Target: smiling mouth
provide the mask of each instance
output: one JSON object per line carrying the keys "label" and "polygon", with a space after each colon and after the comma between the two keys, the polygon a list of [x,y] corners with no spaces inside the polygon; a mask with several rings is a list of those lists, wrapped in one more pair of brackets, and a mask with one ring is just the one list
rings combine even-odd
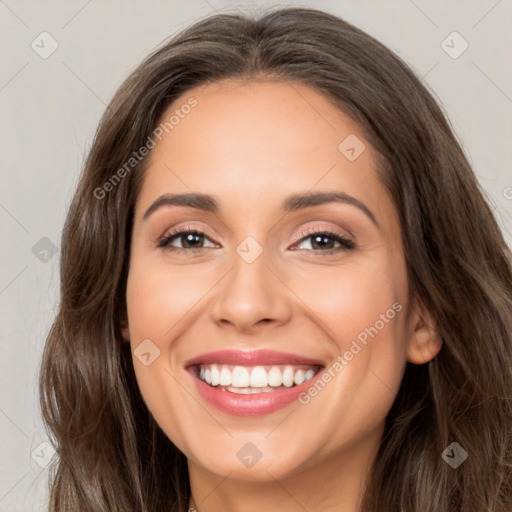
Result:
{"label": "smiling mouth", "polygon": [[244,365],[214,364],[201,364],[195,365],[191,368],[198,378],[212,388],[228,392],[240,394],[253,394],[275,392],[283,389],[290,388],[300,385],[312,379],[321,369],[321,365],[307,365],[277,364],[269,366],[245,366]]}

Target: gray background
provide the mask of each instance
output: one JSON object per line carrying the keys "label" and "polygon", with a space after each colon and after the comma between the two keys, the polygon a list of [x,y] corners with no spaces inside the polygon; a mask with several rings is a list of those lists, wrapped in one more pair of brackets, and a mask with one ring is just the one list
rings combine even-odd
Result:
{"label": "gray background", "polygon": [[[63,222],[82,163],[103,110],[124,77],[163,39],[210,13],[250,9],[287,3],[208,0],[127,2],[90,0],[54,1],[0,0],[0,34],[2,49],[0,76],[1,161],[0,218],[1,239],[0,268],[1,347],[0,369],[0,512],[44,510],[50,456],[52,455],[38,409],[36,380],[44,339],[56,310],[59,283],[57,251]],[[487,194],[509,244],[511,240],[512,196],[511,150],[512,70],[510,64],[512,33],[512,0],[449,1],[403,0],[385,1],[325,1],[289,3],[315,7],[337,14],[373,35],[397,53],[420,75],[442,104]],[[467,50],[455,59],[446,53],[441,43],[455,30],[470,44]],[[40,33],[47,31],[59,46],[46,60],[30,46],[34,40],[40,52],[49,50],[51,41]],[[452,53],[461,51],[462,40],[446,39]]]}

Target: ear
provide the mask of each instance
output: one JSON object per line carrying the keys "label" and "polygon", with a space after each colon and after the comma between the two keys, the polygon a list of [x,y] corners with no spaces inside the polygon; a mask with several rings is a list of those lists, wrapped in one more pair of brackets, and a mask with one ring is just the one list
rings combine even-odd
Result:
{"label": "ear", "polygon": [[411,333],[408,340],[407,347],[407,361],[414,364],[423,364],[429,362],[438,354],[442,347],[442,339],[440,335],[437,331],[437,327],[431,314],[424,305],[417,301],[415,309],[411,316]]}
{"label": "ear", "polygon": [[125,316],[121,321],[121,330],[122,336],[125,342],[129,342],[130,340],[130,336],[128,322]]}

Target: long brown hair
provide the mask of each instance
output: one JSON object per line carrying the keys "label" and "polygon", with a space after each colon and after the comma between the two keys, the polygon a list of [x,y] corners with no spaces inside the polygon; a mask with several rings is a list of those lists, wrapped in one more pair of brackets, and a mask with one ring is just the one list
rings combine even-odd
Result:
{"label": "long brown hair", "polygon": [[[426,365],[407,364],[403,382],[387,419],[385,434],[370,475],[361,510],[367,512],[511,512],[512,504],[512,279],[510,252],[467,160],[438,104],[420,81],[396,55],[367,34],[339,18],[314,9],[284,8],[253,16],[222,14],[205,18],[162,45],[129,76],[110,103],[100,123],[64,226],[61,248],[61,299],[58,313],[47,339],[40,376],[41,410],[59,458],[51,474],[50,511],[133,512],[186,511],[190,494],[186,459],[161,430],[148,411],[137,386],[129,344],[122,341],[121,326],[126,317],[125,298],[133,209],[145,167],[146,157],[132,170],[125,164],[148,140],[165,110],[177,98],[194,87],[226,78],[251,79],[269,77],[306,84],[323,94],[359,124],[379,155],[378,175],[392,197],[399,215],[412,300],[421,301],[431,312],[443,341],[443,349]],[[468,452],[468,459],[455,470],[440,455],[454,441]],[[125,171],[120,180],[112,178],[123,165]]]}

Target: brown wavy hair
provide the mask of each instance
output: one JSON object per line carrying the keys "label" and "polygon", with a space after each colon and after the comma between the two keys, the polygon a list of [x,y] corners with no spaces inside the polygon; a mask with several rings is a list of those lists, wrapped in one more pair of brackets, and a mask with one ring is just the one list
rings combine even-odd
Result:
{"label": "brown wavy hair", "polygon": [[[422,302],[433,315],[444,344],[439,354],[426,365],[407,365],[400,390],[386,420],[385,434],[370,474],[361,509],[365,512],[510,512],[512,508],[512,288],[511,255],[475,175],[437,101],[416,76],[395,54],[364,32],[333,15],[313,9],[283,8],[254,15],[218,14],[203,19],[163,44],[126,79],[105,111],[93,141],[62,232],[60,306],[46,341],[39,382],[42,414],[58,456],[50,477],[50,512],[186,512],[190,493],[186,458],[159,428],[143,401],[136,382],[129,344],[123,342],[121,327],[126,318],[125,298],[133,211],[147,157],[99,199],[98,191],[150,137],[164,111],[174,100],[194,87],[228,78],[297,81],[318,91],[357,122],[378,153],[378,175],[392,197],[399,216],[408,273],[410,300]],[[453,469],[440,457],[444,449],[456,440],[470,455],[457,469]]]}

